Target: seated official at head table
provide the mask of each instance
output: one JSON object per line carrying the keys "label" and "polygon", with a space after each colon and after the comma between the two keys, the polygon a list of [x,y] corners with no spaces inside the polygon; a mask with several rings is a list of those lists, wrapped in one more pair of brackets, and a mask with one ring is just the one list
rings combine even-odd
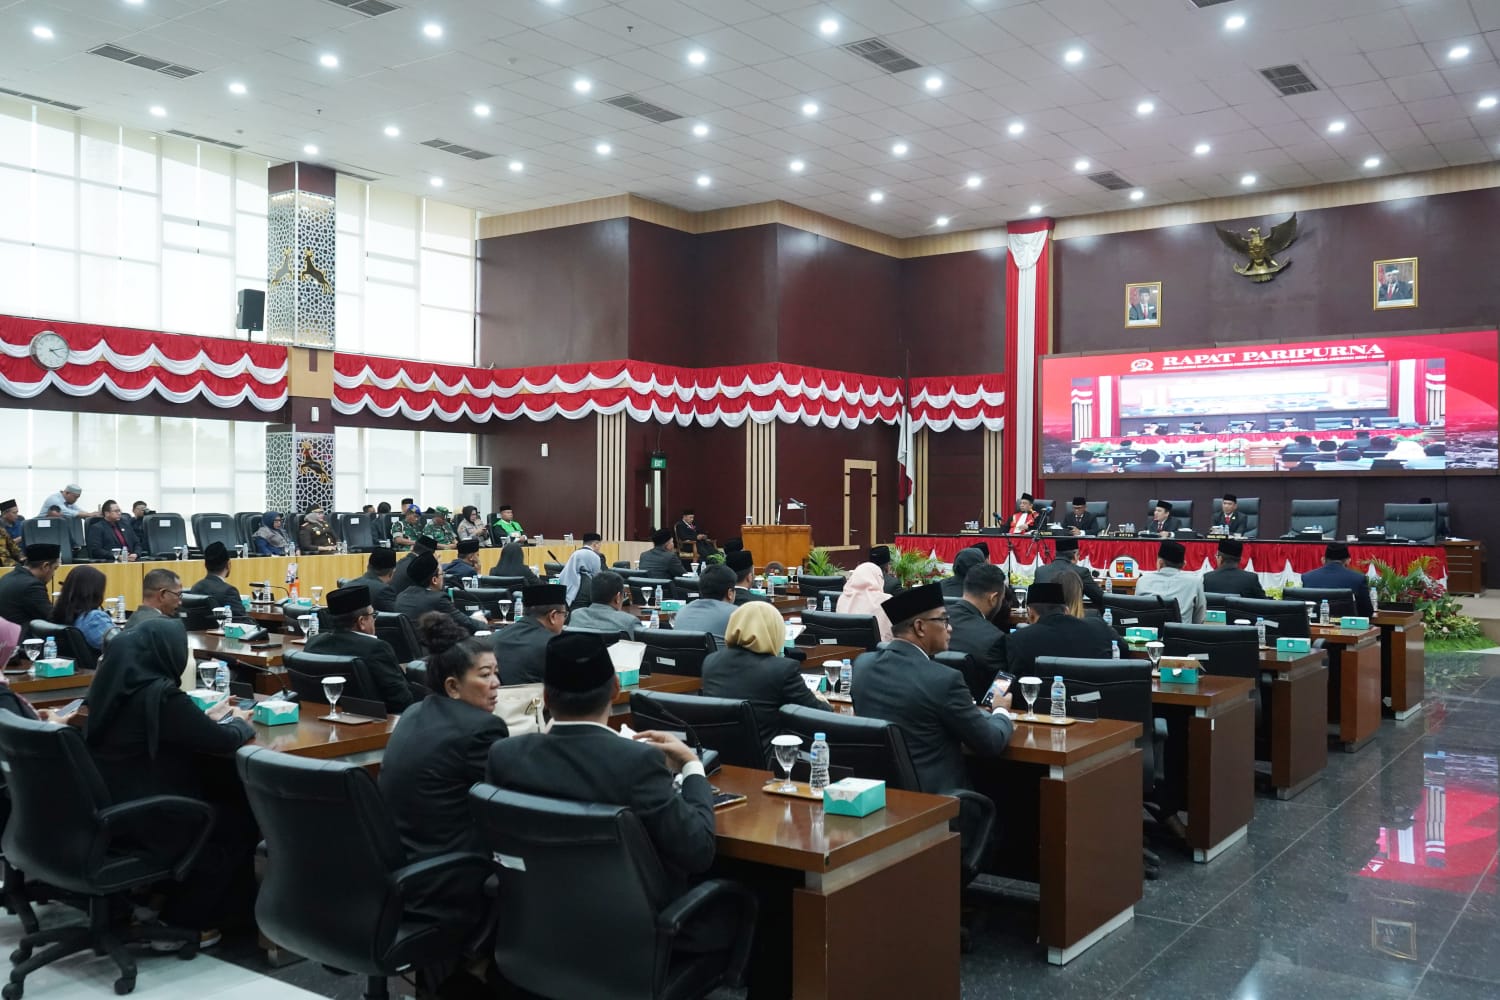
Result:
{"label": "seated official at head table", "polygon": [[1168,536],[1183,528],[1180,519],[1172,516],[1173,505],[1170,501],[1158,500],[1153,507],[1153,518],[1144,526],[1143,531]]}
{"label": "seated official at head table", "polygon": [[1024,534],[1033,531],[1040,525],[1041,515],[1034,507],[1034,497],[1028,493],[1023,493],[1018,500],[1017,505],[1018,509],[1011,517],[1008,527],[1008,534]]}
{"label": "seated official at head table", "polygon": [[1231,535],[1244,535],[1248,529],[1248,518],[1238,510],[1238,499],[1236,495],[1231,493],[1224,493],[1221,499],[1221,512],[1214,519],[1210,526],[1211,530],[1217,529]]}
{"label": "seated official at head table", "polygon": [[1093,535],[1099,531],[1098,517],[1087,510],[1087,498],[1080,496],[1076,496],[1072,498],[1070,510],[1061,521],[1062,526],[1074,535]]}
{"label": "seated official at head table", "polygon": [[123,553],[127,561],[136,561],[143,550],[137,544],[133,534],[127,530],[119,504],[113,500],[106,500],[101,509],[101,517],[89,523],[86,534],[86,542],[89,558],[100,561],[116,561],[116,549]]}
{"label": "seated official at head table", "polygon": [[1136,588],[1136,596],[1159,596],[1177,602],[1181,622],[1200,624],[1204,621],[1206,606],[1205,590],[1202,578],[1197,573],[1184,570],[1186,550],[1182,543],[1165,539],[1158,546],[1157,571],[1142,573]]}

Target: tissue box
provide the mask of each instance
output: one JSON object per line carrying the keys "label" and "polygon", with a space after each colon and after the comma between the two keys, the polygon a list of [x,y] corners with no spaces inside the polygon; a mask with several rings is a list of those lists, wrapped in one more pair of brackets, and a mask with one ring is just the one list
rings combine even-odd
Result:
{"label": "tissue box", "polygon": [[223,630],[226,637],[237,639],[244,639],[258,631],[257,627],[253,625],[245,623],[231,621],[225,623]]}
{"label": "tissue box", "polygon": [[48,659],[38,659],[34,665],[34,675],[39,678],[72,676],[75,672],[74,660],[67,658],[57,657]]}
{"label": "tissue box", "polygon": [[617,668],[617,675],[619,683],[622,688],[638,686],[640,682],[640,670],[638,666],[632,669],[623,669]]}
{"label": "tissue box", "polygon": [[762,596],[766,596],[766,592],[765,588],[750,588],[749,592],[753,595]]}
{"label": "tissue box", "polygon": [[297,703],[278,699],[270,699],[257,702],[252,711],[252,720],[258,724],[268,725],[296,724],[299,720],[299,707]]}
{"label": "tissue box", "polygon": [[768,582],[773,586],[786,586],[789,582],[789,577],[782,575],[771,575]]}
{"label": "tissue box", "polygon": [[1311,646],[1310,639],[1298,637],[1277,637],[1275,647],[1277,652],[1305,653],[1310,652]]}
{"label": "tissue box", "polygon": [[226,698],[225,694],[217,691],[205,689],[196,689],[186,693],[200,709],[206,711]]}
{"label": "tissue box", "polygon": [[1227,624],[1227,613],[1223,610],[1206,610],[1204,616],[1204,622],[1207,624]]}
{"label": "tissue box", "polygon": [[1132,626],[1126,628],[1126,636],[1127,640],[1138,641],[1155,641],[1158,637],[1158,630],[1154,627]]}
{"label": "tissue box", "polygon": [[1162,657],[1159,666],[1159,681],[1163,683],[1186,684],[1196,684],[1199,678],[1200,664],[1191,658],[1169,657]]}
{"label": "tissue box", "polygon": [[684,604],[683,600],[673,599],[665,599],[660,602],[660,610],[666,612],[675,612],[679,611],[683,608]]}
{"label": "tissue box", "polygon": [[862,817],[884,808],[886,804],[886,786],[883,780],[846,778],[828,785],[824,792],[823,804],[826,813]]}
{"label": "tissue box", "polygon": [[310,598],[295,598],[284,601],[284,606],[296,609],[311,609],[313,605]]}
{"label": "tissue box", "polygon": [[1370,629],[1370,622],[1368,617],[1360,616],[1342,616],[1339,621],[1339,628],[1346,629],[1364,631]]}

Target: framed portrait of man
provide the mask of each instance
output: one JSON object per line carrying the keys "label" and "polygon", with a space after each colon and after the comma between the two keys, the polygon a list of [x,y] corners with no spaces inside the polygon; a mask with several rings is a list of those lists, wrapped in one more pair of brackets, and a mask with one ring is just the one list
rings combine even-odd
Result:
{"label": "framed portrait of man", "polygon": [[1373,306],[1376,310],[1399,308],[1415,308],[1418,304],[1418,259],[1414,257],[1374,261],[1374,274]]}
{"label": "framed portrait of man", "polygon": [[1162,282],[1151,282],[1126,284],[1126,300],[1125,323],[1126,328],[1157,327],[1161,326],[1162,290]]}

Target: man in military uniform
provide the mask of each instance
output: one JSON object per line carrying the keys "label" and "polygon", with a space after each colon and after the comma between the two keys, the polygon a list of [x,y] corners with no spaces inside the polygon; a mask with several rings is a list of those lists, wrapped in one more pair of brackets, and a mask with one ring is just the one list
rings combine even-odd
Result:
{"label": "man in military uniform", "polygon": [[420,520],[421,512],[419,507],[413,503],[405,506],[403,510],[403,519],[390,527],[390,538],[393,548],[400,550],[410,550],[417,539],[424,534]]}
{"label": "man in military uniform", "polygon": [[321,506],[314,506],[305,515],[298,532],[298,550],[305,554],[331,553],[337,551],[338,541],[327,523],[324,511]]}
{"label": "man in military uniform", "polygon": [[450,511],[447,507],[439,506],[432,511],[432,518],[426,527],[423,533],[435,543],[435,548],[439,550],[453,550],[457,548],[457,537],[455,529],[449,522]]}

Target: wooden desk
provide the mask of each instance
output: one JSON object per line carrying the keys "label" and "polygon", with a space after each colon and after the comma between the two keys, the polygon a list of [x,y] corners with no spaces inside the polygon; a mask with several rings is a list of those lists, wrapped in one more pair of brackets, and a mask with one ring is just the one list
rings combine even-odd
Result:
{"label": "wooden desk", "polygon": [[96,671],[80,669],[70,676],[39,678],[24,674],[7,675],[6,680],[12,691],[24,697],[35,707],[47,707],[65,704],[86,695]]}
{"label": "wooden desk", "polygon": [[303,700],[299,706],[299,719],[295,725],[267,726],[252,722],[256,735],[253,744],[294,755],[320,759],[338,759],[364,766],[378,765],[391,734],[400,719],[400,715],[389,715],[386,720],[356,725],[323,722],[319,717],[329,714],[331,706]]}
{"label": "wooden desk", "polygon": [[1475,540],[1445,540],[1443,547],[1447,562],[1447,586],[1452,593],[1478,596],[1485,592],[1484,573],[1485,548],[1482,542]]}
{"label": "wooden desk", "polygon": [[187,632],[190,653],[197,659],[213,659],[221,656],[230,657],[240,662],[262,668],[281,667],[283,655],[292,648],[284,644],[286,639],[271,639],[278,644],[267,649],[251,650],[251,643],[205,632]]}
{"label": "wooden desk", "polygon": [[740,528],[740,534],[746,549],[753,553],[757,566],[762,567],[772,562],[780,563],[783,567],[801,566],[812,546],[810,525],[745,525]]}
{"label": "wooden desk", "polygon": [[1421,610],[1407,611],[1379,610],[1371,620],[1381,631],[1381,688],[1383,705],[1397,719],[1404,719],[1421,710],[1425,685],[1425,625]]}
{"label": "wooden desk", "polygon": [[1327,765],[1327,705],[1329,693],[1325,650],[1315,650],[1308,653],[1279,653],[1270,648],[1261,647],[1260,669],[1273,673],[1270,740],[1271,786],[1276,798],[1291,799],[1321,777]]}
{"label": "wooden desk", "polygon": [[1152,700],[1158,714],[1189,711],[1187,759],[1187,838],[1196,862],[1209,862],[1245,836],[1254,811],[1254,745],[1255,727],[1252,679],[1201,674],[1197,684],[1162,684],[1154,679]]}
{"label": "wooden desk", "polygon": [[1374,627],[1361,631],[1316,625],[1310,628],[1313,639],[1322,639],[1329,656],[1329,674],[1330,698],[1328,708],[1328,722],[1337,725],[1336,739],[1347,753],[1357,751],[1375,735],[1381,719],[1381,653],[1380,630]]}
{"label": "wooden desk", "polygon": [[747,802],[716,813],[719,857],[801,873],[802,884],[792,892],[792,971],[794,1000],[863,1000],[875,997],[915,997],[954,1000],[959,997],[959,838],[947,825],[959,813],[956,799],[887,788],[887,807],[865,818],[825,815],[821,803],[763,792],[770,773],[726,766],[711,779],[721,790],[747,795]]}
{"label": "wooden desk", "polygon": [[830,660],[841,660],[848,657],[851,661],[868,651],[863,646],[859,647],[831,644],[827,645],[807,646],[796,647],[805,652],[806,657],[803,663],[803,668],[809,670],[813,669],[822,670],[824,664]]}
{"label": "wooden desk", "polygon": [[[252,581],[268,581],[279,587],[284,584],[287,564],[296,562],[303,596],[311,596],[313,585],[324,587],[324,594],[336,588],[338,578],[356,578],[365,572],[369,554],[327,554],[290,557],[263,557],[233,558],[230,567],[229,580],[245,598],[252,594]],[[146,573],[155,568],[169,569],[178,574],[186,590],[206,575],[202,559],[173,561],[147,561],[131,563],[103,563],[94,565],[106,578],[105,597],[124,595],[129,610],[139,606],[142,593],[141,582]],[[73,566],[66,565],[59,568],[52,587],[56,590]]]}

